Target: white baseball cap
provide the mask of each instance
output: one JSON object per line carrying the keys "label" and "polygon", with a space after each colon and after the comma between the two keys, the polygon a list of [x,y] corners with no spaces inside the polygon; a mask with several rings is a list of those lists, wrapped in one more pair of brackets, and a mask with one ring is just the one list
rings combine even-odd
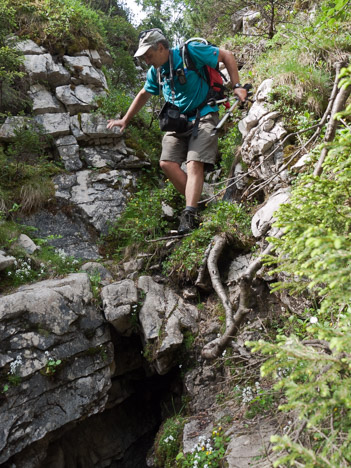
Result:
{"label": "white baseball cap", "polygon": [[153,46],[162,40],[165,40],[165,37],[163,33],[160,29],[156,28],[148,30],[147,30],[140,33],[139,38],[139,44],[138,49],[134,55],[134,57],[139,57],[145,54],[149,48]]}

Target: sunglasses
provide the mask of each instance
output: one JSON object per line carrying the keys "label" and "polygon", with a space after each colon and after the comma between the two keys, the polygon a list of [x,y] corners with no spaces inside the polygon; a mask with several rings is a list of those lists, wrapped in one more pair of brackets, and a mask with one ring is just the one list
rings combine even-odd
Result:
{"label": "sunglasses", "polygon": [[142,31],[139,35],[138,40],[140,40],[144,38],[145,38],[145,36],[149,33],[153,31],[156,31],[162,34],[163,36],[163,31],[161,29],[157,28],[152,28],[154,29],[150,29]]}

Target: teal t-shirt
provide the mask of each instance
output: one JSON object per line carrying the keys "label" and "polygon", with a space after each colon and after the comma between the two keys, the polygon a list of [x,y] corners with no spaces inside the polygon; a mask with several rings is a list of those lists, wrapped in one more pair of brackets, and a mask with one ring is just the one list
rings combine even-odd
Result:
{"label": "teal t-shirt", "polygon": [[[209,87],[204,76],[203,67],[205,65],[215,68],[218,62],[218,57],[219,49],[216,47],[197,42],[190,42],[188,45],[189,53],[194,64],[204,79],[200,78],[196,71],[186,70],[186,83],[181,85],[175,71],[179,68],[183,69],[183,61],[181,56],[179,47],[173,48],[174,76],[174,83],[175,97],[174,104],[177,105],[182,113],[189,113],[194,110],[204,102],[208,93]],[[172,102],[172,97],[169,70],[169,61],[160,68],[161,76],[161,86],[165,101]],[[148,71],[144,88],[148,92],[154,95],[159,95],[160,88],[158,83],[157,70],[152,66]],[[218,107],[205,105],[200,111],[201,116],[218,111]],[[189,120],[196,118],[192,117]]]}

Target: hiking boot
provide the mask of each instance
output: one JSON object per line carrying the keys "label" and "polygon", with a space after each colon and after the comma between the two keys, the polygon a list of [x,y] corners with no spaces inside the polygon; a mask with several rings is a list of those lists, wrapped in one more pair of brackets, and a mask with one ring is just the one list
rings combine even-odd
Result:
{"label": "hiking boot", "polygon": [[178,233],[181,234],[186,234],[197,228],[199,224],[197,213],[186,209],[181,213],[180,219],[180,223],[178,229]]}

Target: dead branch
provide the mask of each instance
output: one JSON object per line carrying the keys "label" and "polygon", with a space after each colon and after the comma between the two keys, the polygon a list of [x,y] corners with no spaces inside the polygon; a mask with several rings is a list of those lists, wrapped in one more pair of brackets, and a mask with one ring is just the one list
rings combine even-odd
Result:
{"label": "dead branch", "polygon": [[[345,109],[346,102],[351,92],[351,88],[349,85],[348,87],[339,89],[339,90],[333,104],[331,112],[331,117],[327,127],[326,133],[324,138],[324,142],[327,143],[331,142],[334,138],[336,133],[338,122],[335,118],[336,114],[341,111]],[[320,176],[323,170],[322,166],[327,155],[329,150],[328,146],[324,146],[321,153],[320,157],[317,163],[313,174],[316,176]],[[338,83],[339,75],[342,63],[338,63],[336,67],[337,74],[336,77],[336,86]]]}

